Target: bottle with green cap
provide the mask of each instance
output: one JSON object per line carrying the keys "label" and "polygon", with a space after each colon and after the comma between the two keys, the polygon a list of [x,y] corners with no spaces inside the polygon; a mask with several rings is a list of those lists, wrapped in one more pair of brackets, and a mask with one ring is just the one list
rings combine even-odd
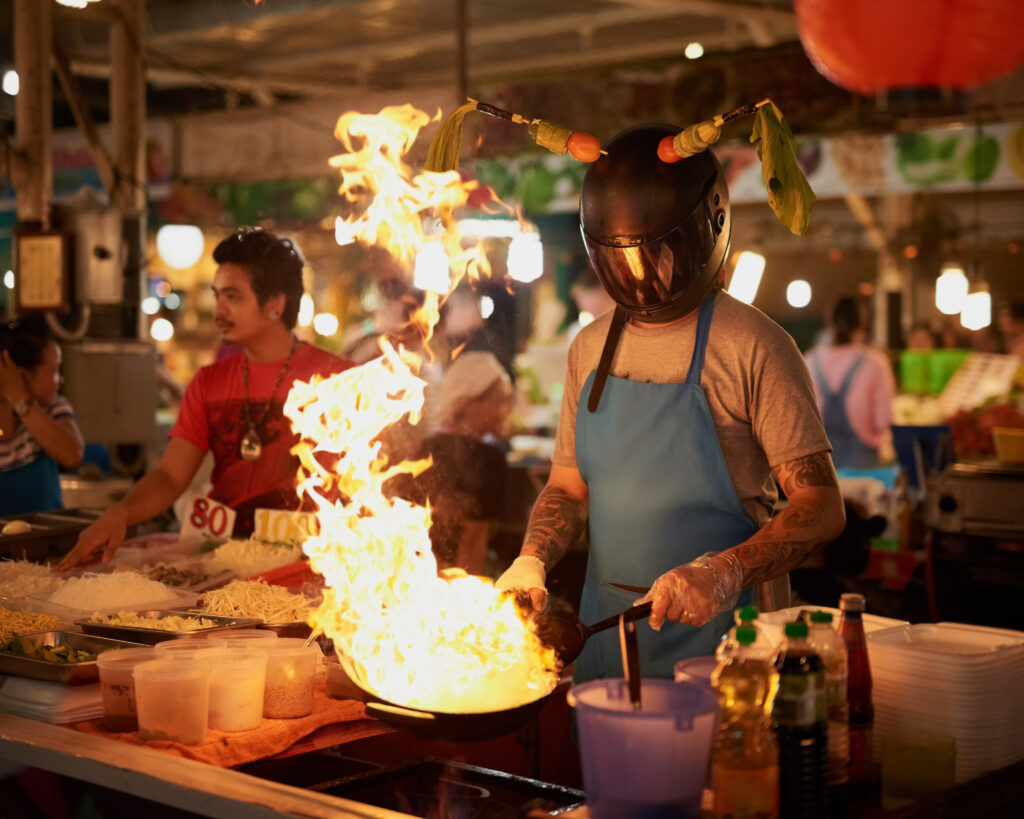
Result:
{"label": "bottle with green cap", "polygon": [[850,764],[849,713],[847,698],[848,665],[846,644],[833,626],[833,616],[829,611],[811,611],[808,642],[821,657],[825,670],[826,702],[828,729],[829,780],[834,809],[845,802],[845,785],[848,781]]}
{"label": "bottle with green cap", "polygon": [[735,625],[724,635],[716,649],[716,659],[720,662],[725,659],[737,650],[739,644],[736,635],[737,629],[742,626],[754,629],[755,639],[750,648],[771,663],[774,657],[775,648],[759,627],[757,622],[758,610],[756,606],[748,604],[734,610],[734,617]]}
{"label": "bottle with green cap", "polygon": [[735,628],[736,649],[719,664],[712,676],[712,683],[718,694],[720,713],[719,726],[712,752],[712,787],[714,794],[714,816],[718,819],[732,819],[739,817],[770,819],[779,815],[779,761],[778,748],[769,717],[778,682],[778,675],[774,667],[755,650],[756,631],[750,626],[740,625]]}
{"label": "bottle with green cap", "polygon": [[798,621],[785,624],[785,640],[776,660],[776,667],[779,673],[779,687],[771,710],[779,749],[780,771],[780,815],[797,819],[827,819],[830,815],[828,780],[829,770],[825,670],[821,657],[807,641],[808,628],[805,622]]}

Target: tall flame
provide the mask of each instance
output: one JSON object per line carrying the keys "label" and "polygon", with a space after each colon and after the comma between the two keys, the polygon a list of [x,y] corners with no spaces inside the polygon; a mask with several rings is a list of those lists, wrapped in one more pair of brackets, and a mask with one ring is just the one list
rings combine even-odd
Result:
{"label": "tall flame", "polygon": [[[549,693],[556,681],[554,656],[522,620],[513,600],[497,591],[489,580],[450,570],[439,575],[429,538],[430,510],[384,492],[385,481],[401,473],[416,475],[431,466],[429,460],[392,462],[382,453],[382,435],[389,426],[405,419],[416,425],[423,411],[425,382],[417,376],[418,356],[383,341],[381,357],[332,377],[294,385],[283,408],[301,439],[294,450],[300,458],[299,493],[313,496],[319,507],[319,533],[306,540],[303,547],[314,569],[325,578],[325,598],[312,619],[333,641],[343,668],[356,683],[391,702],[433,711],[467,713],[493,711],[517,706]],[[402,158],[429,117],[410,106],[385,108],[376,116],[348,113],[340,118],[335,133],[349,151],[330,160],[343,173],[341,190],[353,212],[336,223],[337,241],[382,245],[401,261],[411,259],[425,240],[423,222],[439,218],[455,281],[465,274],[480,276],[489,270],[481,247],[464,248],[453,215],[477,183],[461,181],[458,172],[413,174]],[[429,299],[419,316],[427,336],[437,319],[437,299]]]}

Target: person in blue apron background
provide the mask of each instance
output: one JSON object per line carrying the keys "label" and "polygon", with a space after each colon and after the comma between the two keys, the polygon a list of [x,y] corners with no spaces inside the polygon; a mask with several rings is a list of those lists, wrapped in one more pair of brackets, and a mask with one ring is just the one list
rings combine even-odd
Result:
{"label": "person in blue apron background", "polygon": [[0,327],[0,516],[41,512],[63,508],[59,470],[76,470],[83,460],[84,442],[72,406],[59,392],[60,382],[61,349],[40,317],[26,317]]}
{"label": "person in blue apron background", "polygon": [[832,446],[832,459],[836,468],[869,469],[880,465],[880,448],[886,444],[892,421],[892,406],[895,390],[895,381],[891,366],[884,352],[870,347],[865,343],[867,326],[865,313],[860,302],[852,296],[842,296],[836,300],[829,318],[830,342],[817,345],[808,353],[806,358],[829,440]]}
{"label": "person in blue apron background", "polygon": [[[643,675],[670,678],[676,660],[712,654],[742,593],[767,608],[788,606],[787,571],[843,529],[844,510],[808,371],[792,338],[759,311],[728,296],[718,285],[729,247],[731,227],[727,188],[719,161],[708,151],[669,165],[657,157],[659,140],[680,130],[668,125],[643,125],[625,130],[603,147],[608,152],[588,169],[581,193],[581,229],[591,263],[617,308],[581,330],[570,349],[562,408],[550,475],[533,508],[520,554],[496,582],[499,588],[527,591],[536,610],[544,607],[546,575],[589,525],[590,546],[580,616],[588,625],[650,599],[652,630],[638,632]],[[576,681],[623,675],[617,634],[611,631],[591,636],[575,666]],[[779,482],[789,504],[772,518]],[[641,599],[623,587],[650,589]]]}

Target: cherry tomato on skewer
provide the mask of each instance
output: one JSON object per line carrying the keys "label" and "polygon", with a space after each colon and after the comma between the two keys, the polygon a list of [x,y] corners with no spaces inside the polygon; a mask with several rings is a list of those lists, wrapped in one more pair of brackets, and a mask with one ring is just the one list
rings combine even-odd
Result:
{"label": "cherry tomato on skewer", "polygon": [[575,159],[585,162],[594,162],[600,157],[601,153],[600,141],[591,134],[584,132],[573,132],[568,139],[567,144],[567,148],[569,152]]}

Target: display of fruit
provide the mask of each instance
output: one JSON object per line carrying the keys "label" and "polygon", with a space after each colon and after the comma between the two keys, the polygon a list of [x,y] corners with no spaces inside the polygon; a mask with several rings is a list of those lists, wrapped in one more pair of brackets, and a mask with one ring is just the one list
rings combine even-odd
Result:
{"label": "display of fruit", "polygon": [[1024,414],[1008,401],[1002,400],[973,410],[961,409],[945,421],[951,428],[955,453],[959,459],[995,455],[995,446],[992,431],[995,427],[1024,428]]}

